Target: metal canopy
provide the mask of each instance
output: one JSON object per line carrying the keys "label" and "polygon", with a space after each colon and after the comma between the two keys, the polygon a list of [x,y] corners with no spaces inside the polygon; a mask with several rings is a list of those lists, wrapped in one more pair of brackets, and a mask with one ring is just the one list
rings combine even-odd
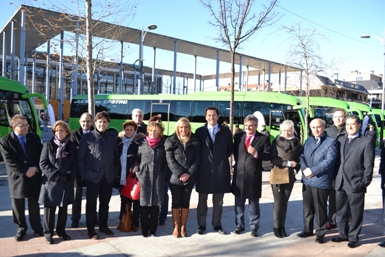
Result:
{"label": "metal canopy", "polygon": [[[10,42],[11,21],[15,23],[14,27],[15,47],[15,55],[20,57],[20,34],[21,12],[25,9],[27,18],[26,33],[25,52],[30,53],[35,49],[45,43],[50,39],[56,36],[62,31],[75,32],[77,19],[79,22],[80,33],[85,34],[85,24],[84,17],[65,15],[62,13],[24,5],[21,5],[6,25],[2,28],[1,33],[5,31],[7,33],[6,42],[9,50]],[[143,43],[144,46],[153,47],[173,52],[174,50],[174,41],[178,43],[177,52],[185,54],[215,60],[217,59],[217,52],[219,52],[220,61],[230,63],[230,52],[226,50],[184,40],[148,32]],[[139,44],[139,39],[142,32],[141,30],[131,28],[104,22],[93,20],[93,36],[103,38],[126,42],[132,44]],[[271,73],[273,74],[287,71],[290,72],[301,71],[298,68],[254,57],[236,53],[235,64],[240,65],[240,56],[242,56],[242,66],[248,66],[251,72],[255,74],[262,74],[263,70],[268,73],[269,62],[271,65]],[[0,43],[3,44],[3,37],[0,37]]]}

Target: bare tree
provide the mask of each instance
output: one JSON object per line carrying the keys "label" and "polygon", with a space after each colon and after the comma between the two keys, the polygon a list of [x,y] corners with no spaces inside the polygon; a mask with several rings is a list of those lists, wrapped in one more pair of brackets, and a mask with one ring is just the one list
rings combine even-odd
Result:
{"label": "bare tree", "polygon": [[[305,127],[308,128],[308,118],[310,105],[309,96],[310,98],[311,90],[312,76],[314,77],[317,71],[327,69],[320,54],[320,48],[319,43],[327,39],[313,28],[308,29],[302,27],[301,23],[297,23],[289,27],[283,27],[289,35],[285,42],[289,43],[288,48],[287,56],[288,64],[295,66],[302,69],[304,73],[304,79],[306,98],[306,108]],[[308,136],[308,129],[303,132],[306,139]]]}
{"label": "bare tree", "polygon": [[261,4],[259,13],[256,13],[253,7],[256,0],[200,0],[203,5],[208,9],[212,18],[208,23],[218,29],[218,36],[214,39],[218,42],[227,46],[229,49],[231,57],[231,88],[230,111],[230,127],[233,131],[233,119],[235,76],[235,56],[236,52],[244,42],[250,38],[256,31],[264,27],[272,25],[276,20],[276,14],[273,10],[277,3],[277,0],[267,0],[267,6]]}
{"label": "bare tree", "polygon": [[[47,14],[42,10],[38,8],[34,9],[26,14],[29,19],[29,25],[38,31],[38,35],[43,37],[49,39],[48,31],[54,31],[58,33],[62,31],[67,31],[64,41],[74,56],[68,55],[63,59],[67,63],[76,65],[74,72],[81,69],[87,74],[88,108],[89,113],[95,115],[95,105],[94,96],[95,92],[94,83],[94,74],[98,66],[108,67],[114,65],[114,63],[103,59],[107,56],[117,60],[121,58],[120,54],[119,39],[122,35],[123,31],[122,25],[128,25],[135,15],[136,2],[120,0],[74,0],[64,3],[58,0],[50,0],[46,1],[38,0],[24,0],[25,3],[35,7],[45,8],[44,9],[61,13],[60,18],[57,20]],[[97,31],[101,37],[95,38],[93,34]],[[57,50],[54,46],[54,50],[53,55],[58,54]],[[31,19],[37,17],[41,19]],[[47,6],[46,2],[50,3]]]}

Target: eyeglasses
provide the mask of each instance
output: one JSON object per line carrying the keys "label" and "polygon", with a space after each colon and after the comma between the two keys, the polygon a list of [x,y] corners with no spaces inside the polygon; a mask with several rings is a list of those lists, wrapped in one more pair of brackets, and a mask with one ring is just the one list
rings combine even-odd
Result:
{"label": "eyeglasses", "polygon": [[22,128],[29,127],[29,124],[21,124],[17,125],[17,127]]}
{"label": "eyeglasses", "polygon": [[84,123],[88,123],[92,121],[90,120],[81,120],[80,122]]}

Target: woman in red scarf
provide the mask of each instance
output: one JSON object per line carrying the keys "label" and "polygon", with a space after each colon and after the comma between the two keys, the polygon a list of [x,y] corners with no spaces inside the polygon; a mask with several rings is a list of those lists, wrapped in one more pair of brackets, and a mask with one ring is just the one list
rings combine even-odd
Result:
{"label": "woman in red scarf", "polygon": [[137,159],[139,165],[135,166],[134,170],[137,174],[141,187],[140,198],[140,204],[141,208],[140,215],[141,227],[143,236],[147,238],[149,231],[151,236],[155,236],[158,224],[159,206],[163,205],[164,197],[164,183],[167,172],[167,167],[165,150],[164,146],[163,131],[162,125],[160,123],[152,122],[147,125],[147,131],[148,135],[145,140],[142,140],[139,144]]}

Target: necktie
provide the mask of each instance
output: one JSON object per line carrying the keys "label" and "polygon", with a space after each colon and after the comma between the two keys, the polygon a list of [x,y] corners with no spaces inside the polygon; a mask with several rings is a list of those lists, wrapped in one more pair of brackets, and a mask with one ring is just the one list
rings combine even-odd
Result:
{"label": "necktie", "polygon": [[320,142],[320,138],[315,138],[316,140],[316,141],[317,146]]}
{"label": "necktie", "polygon": [[348,143],[352,143],[351,142],[353,138],[349,137],[348,139]]}
{"label": "necktie", "polygon": [[248,136],[246,141],[246,145],[245,146],[247,152],[250,145],[252,136]]}
{"label": "necktie", "polygon": [[215,128],[213,128],[215,127],[211,128],[211,137],[214,144],[215,141]]}
{"label": "necktie", "polygon": [[20,142],[24,153],[27,157],[26,145],[25,136],[21,137],[20,138]]}

